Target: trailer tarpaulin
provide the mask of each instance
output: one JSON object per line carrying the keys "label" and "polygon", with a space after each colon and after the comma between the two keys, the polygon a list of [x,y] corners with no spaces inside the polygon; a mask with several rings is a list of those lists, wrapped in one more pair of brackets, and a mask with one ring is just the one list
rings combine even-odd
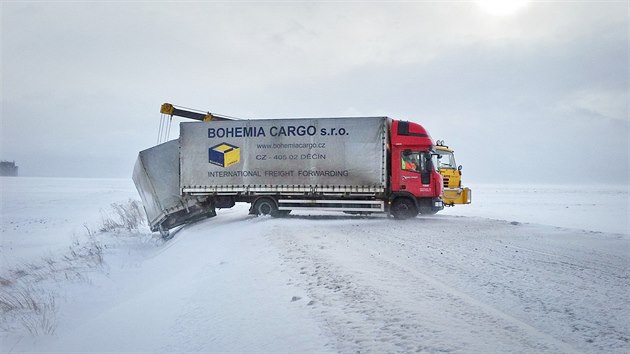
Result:
{"label": "trailer tarpaulin", "polygon": [[210,122],[186,122],[180,124],[180,144],[181,186],[184,192],[301,191],[382,192],[386,187],[387,129],[388,119],[384,117],[339,118],[250,120]]}

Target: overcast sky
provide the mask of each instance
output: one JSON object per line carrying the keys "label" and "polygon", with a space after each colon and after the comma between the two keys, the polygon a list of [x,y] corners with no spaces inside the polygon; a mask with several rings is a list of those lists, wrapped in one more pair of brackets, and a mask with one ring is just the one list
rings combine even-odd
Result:
{"label": "overcast sky", "polygon": [[[455,149],[467,183],[628,183],[628,30],[628,1],[536,1],[509,8],[463,1],[449,2],[132,2],[21,2],[1,1],[2,102],[0,159],[17,161],[22,176],[130,177],[138,151],[155,145],[160,120],[159,107],[164,102],[240,117],[388,116],[424,124],[434,139],[443,139]],[[174,126],[171,137],[179,134]]]}

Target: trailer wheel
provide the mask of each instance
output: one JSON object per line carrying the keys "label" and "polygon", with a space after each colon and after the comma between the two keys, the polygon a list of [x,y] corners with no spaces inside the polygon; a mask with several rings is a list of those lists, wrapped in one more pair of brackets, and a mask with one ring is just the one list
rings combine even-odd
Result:
{"label": "trailer wheel", "polygon": [[413,201],[407,198],[398,198],[393,201],[391,208],[391,214],[397,219],[407,219],[416,217],[418,215],[418,211]]}
{"label": "trailer wheel", "polygon": [[278,212],[277,205],[273,199],[269,198],[261,198],[256,200],[253,207],[253,211],[255,215],[262,216],[269,215],[273,216],[277,216]]}

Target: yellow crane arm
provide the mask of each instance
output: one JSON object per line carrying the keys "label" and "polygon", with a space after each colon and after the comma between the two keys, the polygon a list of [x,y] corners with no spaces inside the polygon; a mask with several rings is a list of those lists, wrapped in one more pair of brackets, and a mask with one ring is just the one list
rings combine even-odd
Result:
{"label": "yellow crane arm", "polygon": [[200,112],[190,111],[192,110],[182,109],[181,107],[177,107],[169,103],[164,103],[161,107],[160,112],[165,115],[182,117],[206,122],[212,121],[233,120],[229,118],[214,115],[209,112],[204,113]]}

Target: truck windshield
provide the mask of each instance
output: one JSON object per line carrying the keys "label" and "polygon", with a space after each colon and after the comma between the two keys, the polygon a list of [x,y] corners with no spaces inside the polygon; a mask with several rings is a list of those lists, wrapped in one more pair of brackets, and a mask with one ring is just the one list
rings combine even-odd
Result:
{"label": "truck windshield", "polygon": [[449,168],[456,169],[457,167],[454,157],[453,153],[451,152],[437,150],[436,153],[440,155],[438,158],[438,168]]}

